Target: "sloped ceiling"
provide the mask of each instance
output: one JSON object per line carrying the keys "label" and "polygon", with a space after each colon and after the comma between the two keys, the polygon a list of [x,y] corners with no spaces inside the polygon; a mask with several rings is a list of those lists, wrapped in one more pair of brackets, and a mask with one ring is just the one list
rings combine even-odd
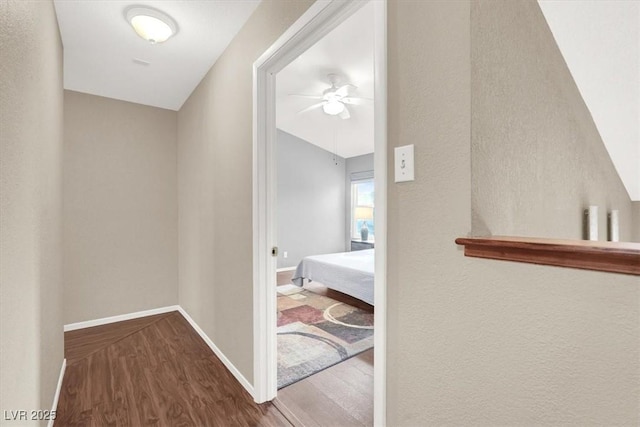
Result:
{"label": "sloped ceiling", "polygon": [[[276,123],[278,128],[342,157],[347,158],[374,152],[374,111],[373,107],[374,85],[374,43],[373,22],[374,16],[373,3],[368,3],[277,74],[276,93]],[[325,114],[321,108],[302,113],[300,111],[320,101],[296,96],[291,94],[320,94],[331,85],[326,75],[332,73],[337,74],[345,82],[353,83],[357,88],[352,91],[352,96],[370,98],[361,105],[348,106],[352,118],[345,120]]]}
{"label": "sloped ceiling", "polygon": [[614,165],[632,201],[640,201],[640,0],[538,0],[539,4],[578,88],[591,114]]}

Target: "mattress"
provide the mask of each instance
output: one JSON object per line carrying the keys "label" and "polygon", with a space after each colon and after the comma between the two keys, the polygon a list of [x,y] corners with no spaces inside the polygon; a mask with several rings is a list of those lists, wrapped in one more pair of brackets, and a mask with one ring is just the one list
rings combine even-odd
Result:
{"label": "mattress", "polygon": [[370,304],[374,305],[374,249],[310,256],[304,258],[298,265],[292,279],[294,284],[302,287],[304,279],[318,282],[327,287],[347,294]]}

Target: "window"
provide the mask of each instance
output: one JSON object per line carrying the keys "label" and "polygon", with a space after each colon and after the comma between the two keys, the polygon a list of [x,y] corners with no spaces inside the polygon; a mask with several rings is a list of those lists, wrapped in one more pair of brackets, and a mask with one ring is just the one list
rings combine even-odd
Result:
{"label": "window", "polygon": [[358,240],[361,240],[361,230],[365,222],[368,229],[368,241],[374,241],[375,232],[374,213],[374,179],[365,179],[351,182],[351,237]]}

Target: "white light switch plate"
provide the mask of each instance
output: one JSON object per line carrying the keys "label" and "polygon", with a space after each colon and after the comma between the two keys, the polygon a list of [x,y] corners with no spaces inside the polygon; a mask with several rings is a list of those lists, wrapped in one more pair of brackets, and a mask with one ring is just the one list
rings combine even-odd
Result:
{"label": "white light switch plate", "polygon": [[395,176],[395,182],[414,181],[414,145],[405,145],[407,146],[397,147],[394,150]]}

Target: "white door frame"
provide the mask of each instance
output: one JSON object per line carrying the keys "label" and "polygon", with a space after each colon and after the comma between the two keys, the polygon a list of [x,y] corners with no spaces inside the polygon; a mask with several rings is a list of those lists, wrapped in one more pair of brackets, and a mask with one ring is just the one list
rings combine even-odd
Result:
{"label": "white door frame", "polygon": [[[275,146],[276,134],[275,116],[276,104],[275,96],[276,74],[296,58],[365,4],[368,0],[318,0],[254,63],[253,76],[253,232],[254,337],[254,400],[259,403],[271,400],[277,395],[277,349],[276,258],[271,256],[271,248],[277,245]],[[386,0],[374,0],[375,15],[374,88],[374,160],[376,221],[374,347],[374,425],[383,426],[386,422],[386,267],[387,124],[386,19],[387,9]]]}

